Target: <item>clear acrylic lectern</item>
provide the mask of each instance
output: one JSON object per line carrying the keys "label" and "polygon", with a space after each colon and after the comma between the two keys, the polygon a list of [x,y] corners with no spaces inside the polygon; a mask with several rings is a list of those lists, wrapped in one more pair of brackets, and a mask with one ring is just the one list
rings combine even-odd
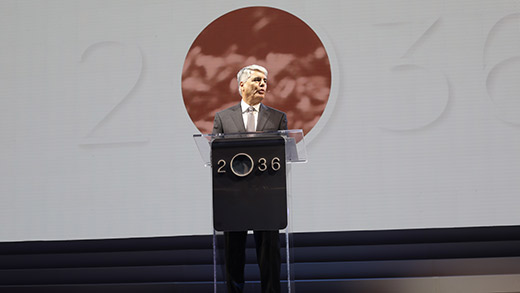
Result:
{"label": "clear acrylic lectern", "polygon": [[[302,129],[267,132],[221,134],[194,134],[194,138],[205,166],[212,167],[213,201],[213,266],[214,292],[226,292],[224,261],[224,248],[223,231],[281,230],[281,250],[282,262],[281,277],[282,291],[294,292],[294,271],[292,267],[291,235],[291,177],[290,166],[294,163],[306,163],[307,159],[303,133]],[[248,239],[246,258],[245,281],[246,279],[245,292],[257,292],[260,287],[258,267],[256,260],[255,245]]]}

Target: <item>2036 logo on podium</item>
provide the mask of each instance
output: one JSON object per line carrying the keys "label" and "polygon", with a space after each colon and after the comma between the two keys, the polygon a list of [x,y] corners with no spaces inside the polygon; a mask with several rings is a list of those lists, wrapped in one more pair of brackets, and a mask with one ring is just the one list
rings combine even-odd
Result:
{"label": "2036 logo on podium", "polygon": [[[230,168],[233,174],[237,176],[242,177],[249,175],[253,170],[255,166],[254,160],[249,154],[245,153],[237,153],[231,160],[230,164]],[[257,169],[262,172],[267,171],[268,169],[268,160],[265,157],[259,158],[257,164],[258,164]],[[276,171],[280,170],[281,166],[279,157],[273,157],[270,161],[271,170]],[[226,173],[226,169],[227,161],[221,158],[217,163],[218,168],[216,173]]]}

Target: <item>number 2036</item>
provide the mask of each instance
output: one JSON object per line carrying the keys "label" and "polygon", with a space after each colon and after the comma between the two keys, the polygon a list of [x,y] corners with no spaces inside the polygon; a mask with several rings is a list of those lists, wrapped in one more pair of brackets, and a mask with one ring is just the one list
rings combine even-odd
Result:
{"label": "number 2036", "polygon": [[[259,171],[263,172],[268,170],[269,169],[276,171],[280,170],[281,166],[281,161],[279,157],[275,157],[268,161],[268,159],[262,157],[258,159],[256,163],[256,167]],[[217,173],[226,173],[226,167],[228,163],[223,159],[222,159],[217,162]],[[255,165],[251,159],[251,169],[255,169]]]}

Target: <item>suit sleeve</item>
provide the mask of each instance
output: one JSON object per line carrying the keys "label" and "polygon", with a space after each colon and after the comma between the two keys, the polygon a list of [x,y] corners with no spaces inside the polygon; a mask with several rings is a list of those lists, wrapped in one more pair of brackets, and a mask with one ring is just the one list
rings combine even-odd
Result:
{"label": "suit sleeve", "polygon": [[212,134],[224,133],[223,132],[222,121],[220,116],[219,113],[216,113],[215,115],[213,129]]}
{"label": "suit sleeve", "polygon": [[288,128],[287,123],[288,125],[287,118],[287,117],[285,113],[283,113],[281,119],[279,127],[279,130],[287,130]]}

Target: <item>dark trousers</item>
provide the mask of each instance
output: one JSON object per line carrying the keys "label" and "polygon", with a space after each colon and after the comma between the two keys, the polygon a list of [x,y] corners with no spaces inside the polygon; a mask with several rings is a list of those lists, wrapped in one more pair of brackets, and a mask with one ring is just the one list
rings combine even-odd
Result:
{"label": "dark trousers", "polygon": [[[260,271],[262,293],[280,293],[280,279],[281,261],[280,250],[279,231],[254,231],[257,259]],[[224,232],[225,242],[225,258],[226,280],[228,292],[233,293],[239,293],[243,292],[244,284],[244,272],[246,257],[245,258],[247,231],[242,231],[238,232]]]}

